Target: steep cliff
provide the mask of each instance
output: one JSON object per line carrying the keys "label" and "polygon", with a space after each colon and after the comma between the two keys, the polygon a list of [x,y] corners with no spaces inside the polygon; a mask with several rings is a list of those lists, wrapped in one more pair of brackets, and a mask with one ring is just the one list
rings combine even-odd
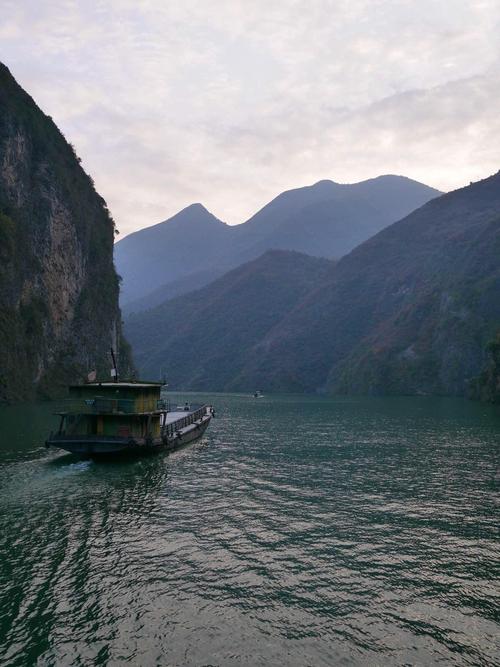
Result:
{"label": "steep cliff", "polygon": [[500,331],[499,329],[494,339],[489,342],[486,349],[487,359],[483,369],[479,376],[470,382],[470,397],[476,399],[488,402],[500,404]]}
{"label": "steep cliff", "polygon": [[130,360],[126,344],[122,340],[118,301],[119,285],[113,262],[114,224],[105,202],[96,192],[91,178],[84,172],[75,153],[51,119],[40,110],[32,99],[16,82],[6,67],[0,63],[0,399],[24,399],[55,394],[66,383],[93,369],[108,373],[110,346],[119,349],[123,371],[128,367]]}

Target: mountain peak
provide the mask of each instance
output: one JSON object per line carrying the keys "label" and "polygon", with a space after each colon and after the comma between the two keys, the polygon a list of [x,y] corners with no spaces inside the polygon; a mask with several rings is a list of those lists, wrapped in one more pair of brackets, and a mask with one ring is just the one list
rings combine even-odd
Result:
{"label": "mountain peak", "polygon": [[205,213],[211,215],[209,211],[207,210],[205,206],[199,202],[196,202],[189,205],[180,211],[181,212],[196,212]]}
{"label": "mountain peak", "polygon": [[199,229],[200,227],[204,228],[209,225],[221,228],[228,226],[214,215],[201,203],[197,202],[189,205],[170,218],[160,223],[159,226],[168,225],[171,229],[173,225],[181,225],[185,231],[187,226]]}
{"label": "mountain peak", "polygon": [[386,184],[400,186],[402,185],[413,186],[421,188],[427,188],[441,194],[443,194],[436,189],[421,182],[404,175],[388,173],[389,174],[382,174],[350,185],[359,186],[365,184]]}
{"label": "mountain peak", "polygon": [[156,236],[156,234],[164,232],[168,228],[169,231],[178,226],[186,232],[186,226],[198,227],[201,225],[214,224],[218,226],[226,226],[226,224],[220,220],[204,207],[201,203],[197,202],[189,205],[182,209],[172,216],[154,225],[133,232],[116,243],[116,248],[129,244],[132,239],[137,243],[137,239],[144,239]]}
{"label": "mountain peak", "polygon": [[373,181],[380,181],[384,180],[391,181],[399,180],[410,181],[414,180],[406,176],[397,174],[387,173],[389,174],[381,174],[377,176],[370,179],[366,179],[366,180]]}
{"label": "mountain peak", "polygon": [[340,184],[336,182],[329,179],[323,179],[310,186],[310,187],[318,189],[325,188],[327,188],[338,187]]}
{"label": "mountain peak", "polygon": [[339,258],[384,227],[400,219],[438,194],[425,186],[400,177],[387,177],[358,184],[341,184],[325,178],[314,184],[286,191],[277,196],[245,223],[231,227],[218,220],[199,202],[193,203],[163,222],[130,235],[115,245],[115,257],[119,273],[124,277],[122,289],[122,304],[136,300],[151,292],[152,281],[158,286],[183,279],[190,273],[213,275],[214,267],[228,269],[255,258],[271,248],[304,252],[317,257]]}

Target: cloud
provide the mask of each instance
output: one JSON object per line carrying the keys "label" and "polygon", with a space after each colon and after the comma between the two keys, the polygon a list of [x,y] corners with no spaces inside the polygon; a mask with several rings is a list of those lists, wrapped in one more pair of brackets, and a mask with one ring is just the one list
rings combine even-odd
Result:
{"label": "cloud", "polygon": [[193,201],[200,201],[228,223],[241,222],[280,191],[326,178],[347,182],[386,173],[401,173],[444,189],[452,189],[499,169],[499,122],[495,113],[500,104],[500,4],[495,0],[460,1],[411,0],[284,0],[270,3],[259,0],[187,0],[177,4],[153,0],[113,0],[88,3],[83,0],[57,0],[41,3],[31,0],[3,0],[0,56],[16,77],[72,141],[112,211],[123,234],[166,218]]}

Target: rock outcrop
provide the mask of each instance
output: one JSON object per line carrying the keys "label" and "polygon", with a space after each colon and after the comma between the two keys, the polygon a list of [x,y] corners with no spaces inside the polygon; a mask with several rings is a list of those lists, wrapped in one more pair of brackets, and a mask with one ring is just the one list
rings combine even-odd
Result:
{"label": "rock outcrop", "polygon": [[41,111],[32,99],[16,82],[6,67],[0,64],[0,399],[16,400],[57,394],[61,387],[94,369],[109,374],[109,347],[118,349],[124,371],[130,366],[129,352],[121,334],[121,319],[118,304],[119,285],[113,262],[114,224],[104,200],[96,192],[92,181],[82,168],[73,148],[65,139],[52,120]]}

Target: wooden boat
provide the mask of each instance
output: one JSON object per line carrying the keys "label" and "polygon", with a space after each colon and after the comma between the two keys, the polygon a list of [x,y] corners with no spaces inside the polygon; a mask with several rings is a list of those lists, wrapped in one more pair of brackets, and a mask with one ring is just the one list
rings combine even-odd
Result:
{"label": "wooden boat", "polygon": [[59,430],[50,434],[45,447],[54,447],[76,454],[89,457],[128,455],[140,455],[165,450],[173,450],[201,437],[207,428],[214,413],[210,405],[182,405],[171,409],[168,401],[161,399],[161,382],[112,381],[108,382],[91,382],[81,385],[74,385],[69,388],[69,397],[56,413],[60,418]]}

